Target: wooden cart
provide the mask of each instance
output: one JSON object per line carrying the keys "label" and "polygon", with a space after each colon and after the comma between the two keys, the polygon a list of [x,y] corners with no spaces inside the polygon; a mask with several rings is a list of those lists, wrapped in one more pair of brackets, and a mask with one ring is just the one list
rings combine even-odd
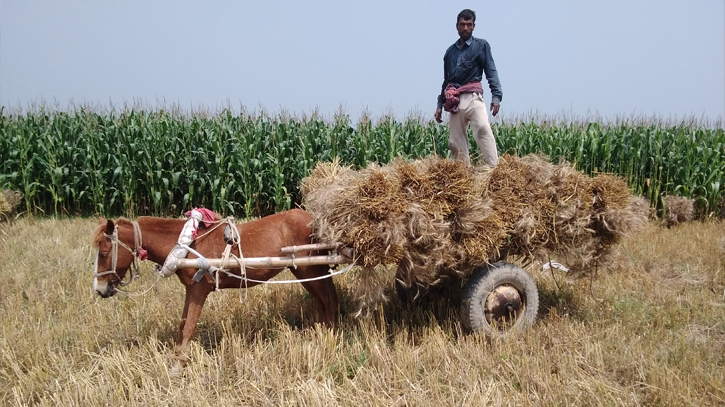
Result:
{"label": "wooden cart", "polygon": [[[491,264],[483,265],[476,268],[465,284],[460,309],[461,324],[467,331],[482,334],[494,338],[503,338],[512,332],[527,328],[535,322],[538,313],[539,297],[536,283],[526,270],[513,264],[504,262],[498,262]],[[274,267],[292,267],[304,265],[339,265],[344,264],[353,265],[355,256],[352,248],[342,246],[336,242],[331,244],[315,244],[285,247],[281,249],[280,257],[209,259],[195,253],[200,258],[190,259],[179,259],[177,267],[182,268],[192,268],[204,271],[217,268]],[[328,250],[329,255],[305,256],[296,256],[297,252]],[[334,273],[321,278],[331,278]]]}

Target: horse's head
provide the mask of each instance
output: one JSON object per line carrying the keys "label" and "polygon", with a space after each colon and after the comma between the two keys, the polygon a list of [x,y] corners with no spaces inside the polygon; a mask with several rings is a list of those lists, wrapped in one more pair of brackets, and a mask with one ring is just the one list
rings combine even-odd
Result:
{"label": "horse's head", "polygon": [[[95,292],[103,298],[107,298],[117,293],[117,287],[126,285],[138,275],[138,259],[140,248],[140,232],[137,223],[121,218],[115,223],[102,217],[99,220],[99,225],[95,233],[93,242],[97,249],[95,262],[93,287]],[[128,281],[124,280],[130,268],[133,273]]]}

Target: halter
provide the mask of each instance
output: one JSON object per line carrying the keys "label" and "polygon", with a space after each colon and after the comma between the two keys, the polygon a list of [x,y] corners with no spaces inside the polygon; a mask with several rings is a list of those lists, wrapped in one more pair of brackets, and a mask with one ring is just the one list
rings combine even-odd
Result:
{"label": "halter", "polygon": [[[118,225],[114,223],[114,230],[111,235],[104,233],[104,236],[110,240],[112,244],[111,255],[112,253],[112,269],[101,273],[98,272],[98,266],[99,248],[97,248],[94,266],[94,278],[111,274],[115,276],[119,282],[119,288],[128,285],[140,276],[140,268],[138,262],[139,258],[144,261],[147,255],[146,251],[142,247],[142,238],[138,222],[134,221],[132,223],[134,231],[134,249],[132,249],[118,238]],[[129,281],[125,281],[116,273],[119,245],[130,252],[133,257],[133,261],[130,267],[131,275]]]}

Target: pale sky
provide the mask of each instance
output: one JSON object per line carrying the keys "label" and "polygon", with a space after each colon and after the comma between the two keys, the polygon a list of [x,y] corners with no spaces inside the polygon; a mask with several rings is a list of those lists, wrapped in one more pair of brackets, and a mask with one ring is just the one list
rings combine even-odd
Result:
{"label": "pale sky", "polygon": [[121,106],[141,101],[151,106],[179,104],[182,108],[244,106],[251,111],[309,113],[316,108],[329,117],[342,105],[354,120],[365,109],[375,117],[391,111],[400,118],[416,111],[431,119],[443,77],[442,57],[447,47],[457,40],[456,14],[465,7],[478,13],[474,36],[489,40],[503,89],[502,113],[506,116],[533,114],[617,117],[653,114],[665,118],[692,116],[714,120],[725,116],[725,2],[721,0],[615,0],[597,1],[565,0],[475,1],[294,1],[274,0],[259,2],[224,0],[195,1],[177,0],[0,0],[0,104],[21,109],[40,102],[66,109],[69,102]]}

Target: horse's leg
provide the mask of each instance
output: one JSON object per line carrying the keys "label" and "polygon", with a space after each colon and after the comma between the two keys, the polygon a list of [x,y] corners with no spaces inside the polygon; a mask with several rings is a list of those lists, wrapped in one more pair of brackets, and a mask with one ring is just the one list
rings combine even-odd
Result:
{"label": "horse's leg", "polygon": [[340,312],[340,306],[335,285],[332,277],[331,277],[323,281],[327,290],[328,296],[330,299],[329,309],[331,314],[330,317],[333,321]]}
{"label": "horse's leg", "polygon": [[196,330],[198,320],[202,309],[206,299],[211,290],[209,285],[202,283],[193,283],[186,287],[186,299],[178,336],[177,339],[177,355],[182,358],[186,358],[190,347],[190,341]]}
{"label": "horse's leg", "polygon": [[182,342],[183,332],[187,318],[187,317],[191,296],[192,291],[187,285],[186,290],[186,295],[178,332],[177,331],[176,343],[177,349]]}
{"label": "horse's leg", "polygon": [[[324,279],[301,283],[306,290],[311,294],[318,306],[318,321],[329,326],[334,322],[339,306],[336,290],[331,277]],[[312,278],[322,276],[327,274],[327,268],[324,266],[308,266],[290,270],[299,279]]]}
{"label": "horse's leg", "polygon": [[[339,312],[339,302],[336,289],[332,277],[328,277],[328,278],[316,281],[321,290],[326,294],[325,298],[328,300],[326,309],[327,315],[327,320],[331,323],[335,321],[335,319]],[[320,269],[319,273],[322,275],[328,274],[328,266],[320,266],[319,269]]]}

